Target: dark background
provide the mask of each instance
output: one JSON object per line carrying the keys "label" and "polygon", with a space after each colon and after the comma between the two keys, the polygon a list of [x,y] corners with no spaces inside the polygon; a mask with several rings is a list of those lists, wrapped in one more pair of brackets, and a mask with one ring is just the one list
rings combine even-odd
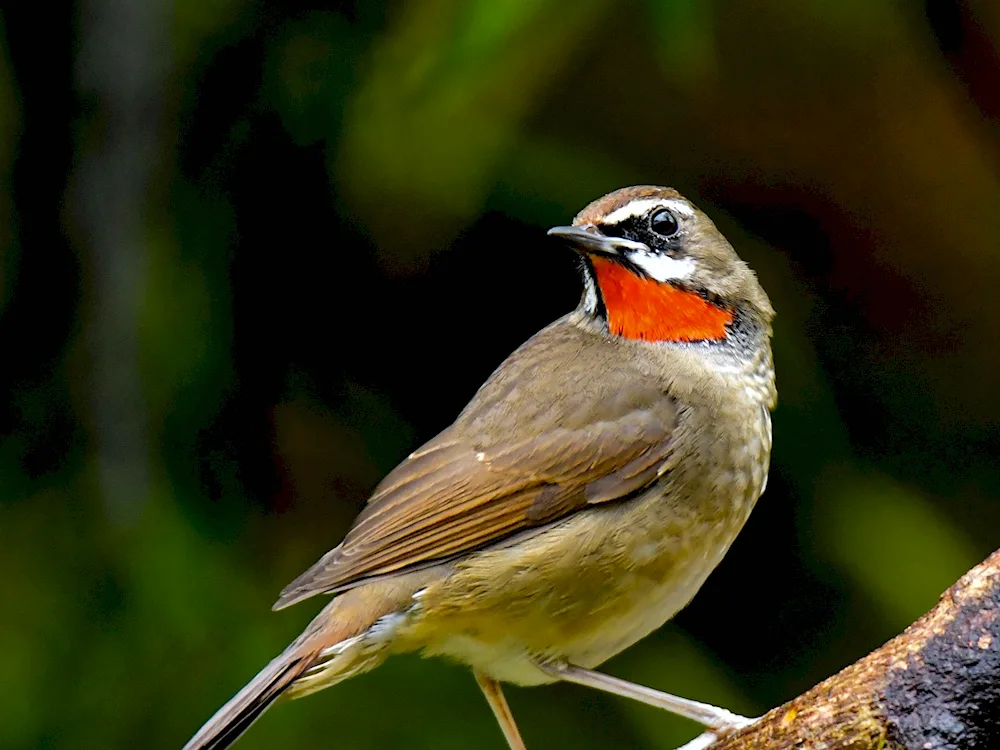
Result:
{"label": "dark background", "polygon": [[[316,601],[277,615],[268,611],[280,588],[339,540],[378,479],[409,451],[447,425],[490,371],[523,339],[576,304],[580,289],[571,253],[543,235],[609,189],[645,182],[675,186],[709,213],[759,274],[778,311],[774,341],[780,395],[770,487],[731,552],[691,606],[672,623],[606,666],[614,674],[752,714],[776,705],[878,645],[932,605],[941,590],[1000,543],[1000,410],[997,344],[1000,333],[1000,6],[987,0],[789,2],[506,0],[322,3],[240,0],[88,1],[69,6],[18,2],[0,8],[0,519],[0,746],[7,748],[175,748],[297,632],[319,607]],[[269,713],[241,742],[241,748],[501,748],[502,738],[469,673],[447,663],[400,657],[375,672]],[[508,692],[529,747],[668,748],[697,733],[695,726],[644,707],[567,685]]]}

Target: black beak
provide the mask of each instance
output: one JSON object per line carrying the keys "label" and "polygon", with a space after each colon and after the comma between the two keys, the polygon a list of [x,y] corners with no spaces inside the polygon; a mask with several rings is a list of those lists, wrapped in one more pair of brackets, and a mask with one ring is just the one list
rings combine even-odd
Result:
{"label": "black beak", "polygon": [[551,228],[546,234],[564,240],[576,250],[583,253],[619,257],[627,250],[638,250],[649,251],[648,247],[640,243],[617,237],[609,237],[599,233],[593,225],[588,225],[591,228],[575,226],[559,226]]}

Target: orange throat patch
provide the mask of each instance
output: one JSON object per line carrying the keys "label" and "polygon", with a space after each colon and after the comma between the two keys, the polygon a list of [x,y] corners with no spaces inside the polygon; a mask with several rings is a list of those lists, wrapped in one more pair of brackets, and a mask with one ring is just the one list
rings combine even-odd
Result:
{"label": "orange throat patch", "polygon": [[669,284],[640,276],[613,260],[592,256],[591,260],[606,310],[610,331],[625,338],[652,341],[687,342],[724,339],[727,334],[726,326],[733,322],[733,314],[707,301],[697,293],[681,290]]}

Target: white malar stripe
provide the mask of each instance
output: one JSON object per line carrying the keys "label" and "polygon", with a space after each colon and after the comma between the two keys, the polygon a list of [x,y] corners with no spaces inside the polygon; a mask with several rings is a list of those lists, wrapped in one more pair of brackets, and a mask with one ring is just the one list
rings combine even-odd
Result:
{"label": "white malar stripe", "polygon": [[584,310],[589,314],[595,314],[598,304],[598,297],[594,280],[589,272],[583,272],[585,290],[583,304]]}
{"label": "white malar stripe", "polygon": [[673,280],[682,280],[690,278],[696,267],[696,261],[691,258],[678,259],[663,254],[647,252],[633,252],[628,255],[629,260],[644,271],[647,275],[656,280],[662,282]]}
{"label": "white malar stripe", "polygon": [[646,215],[656,208],[667,208],[679,215],[689,219],[694,217],[694,211],[685,201],[677,199],[651,198],[635,199],[605,216],[601,223],[608,225],[615,225],[632,218]]}

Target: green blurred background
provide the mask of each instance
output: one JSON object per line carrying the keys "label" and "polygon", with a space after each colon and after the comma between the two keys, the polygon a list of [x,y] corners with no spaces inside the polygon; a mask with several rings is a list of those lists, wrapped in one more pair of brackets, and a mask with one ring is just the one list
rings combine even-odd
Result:
{"label": "green blurred background", "polygon": [[[988,0],[781,2],[554,0],[416,0],[408,3],[233,0],[87,0],[71,5],[13,2],[0,5],[0,571],[0,748],[175,748],[312,618],[318,601],[276,615],[268,610],[280,588],[339,540],[376,481],[411,449],[446,426],[490,371],[523,339],[576,304],[580,288],[570,253],[543,234],[609,189],[643,181],[674,186],[705,208],[761,277],[776,306],[775,347],[780,393],[770,487],[729,555],[692,605],[669,625],[606,666],[614,674],[752,714],[776,705],[875,647],[932,605],[945,586],[1000,544],[1000,367],[1000,252],[1000,6]],[[376,672],[269,712],[242,741],[240,748],[498,748],[503,740],[469,673],[444,662],[397,657]],[[697,733],[693,724],[571,685],[508,692],[529,747],[668,748]]]}

